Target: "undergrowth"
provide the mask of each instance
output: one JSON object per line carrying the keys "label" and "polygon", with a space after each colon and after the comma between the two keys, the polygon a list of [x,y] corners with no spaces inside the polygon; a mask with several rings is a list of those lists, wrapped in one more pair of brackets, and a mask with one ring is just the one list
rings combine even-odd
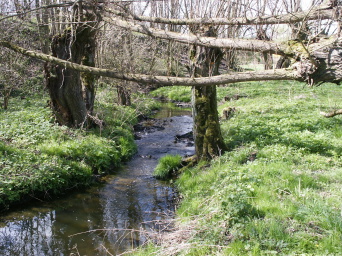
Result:
{"label": "undergrowth", "polygon": [[[227,106],[235,109],[234,115],[228,120],[221,120],[221,129],[230,151],[209,163],[201,163],[196,167],[185,170],[176,183],[182,199],[177,211],[177,220],[178,232],[184,232],[176,238],[169,233],[165,234],[158,245],[147,249],[150,254],[161,255],[309,255],[342,255],[342,220],[341,216],[342,180],[342,116],[327,119],[321,115],[321,111],[327,112],[341,107],[342,88],[332,84],[325,84],[317,88],[309,88],[304,84],[296,82],[257,82],[236,84],[218,88],[219,112]],[[144,255],[143,249],[136,254]],[[233,95],[244,95],[239,98]]]}
{"label": "undergrowth", "polygon": [[97,116],[105,122],[106,126],[90,130],[73,129],[55,124],[46,102],[48,98],[47,94],[28,94],[24,97],[20,97],[20,94],[12,96],[7,110],[0,109],[0,212],[8,209],[15,204],[22,204],[34,198],[47,198],[64,193],[71,190],[85,187],[94,182],[93,174],[104,174],[115,171],[122,161],[127,161],[136,150],[131,126],[136,123],[139,115],[146,113],[155,107],[153,101],[146,101],[139,96],[133,100],[139,112],[131,107],[115,106],[113,89],[105,86],[98,90],[96,106]]}

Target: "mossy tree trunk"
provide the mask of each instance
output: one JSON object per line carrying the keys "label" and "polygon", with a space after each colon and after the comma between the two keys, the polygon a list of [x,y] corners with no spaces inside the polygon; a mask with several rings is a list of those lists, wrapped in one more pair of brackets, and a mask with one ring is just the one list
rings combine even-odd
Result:
{"label": "mossy tree trunk", "polygon": [[[72,127],[90,126],[91,122],[89,118],[93,112],[95,96],[95,89],[96,75],[89,73],[80,73],[79,71],[65,68],[63,65],[58,65],[47,63],[45,67],[46,84],[50,95],[50,104],[56,119],[60,124]],[[83,4],[74,8],[75,26],[66,30],[62,33],[53,37],[51,45],[52,56],[75,63],[93,67],[95,66],[95,57],[96,43],[95,43],[98,21],[95,6]]]}
{"label": "mossy tree trunk", "polygon": [[[195,147],[196,155],[198,160],[209,160],[223,153],[226,149],[220,127],[217,106],[216,85],[206,86],[197,85],[192,87],[192,95],[194,126],[193,130],[195,141]],[[223,56],[223,54],[221,50],[217,48],[204,47],[200,46],[194,46],[190,53],[190,57],[192,64],[192,76],[197,77],[206,77],[218,75],[219,66]],[[212,27],[202,28],[201,36],[215,37],[216,33]]]}

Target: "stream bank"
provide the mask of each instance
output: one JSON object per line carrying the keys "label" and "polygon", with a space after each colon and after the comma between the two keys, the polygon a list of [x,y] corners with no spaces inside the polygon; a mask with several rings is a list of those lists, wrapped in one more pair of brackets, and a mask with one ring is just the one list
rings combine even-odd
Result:
{"label": "stream bank", "polygon": [[[154,119],[149,119],[142,122],[142,128],[137,133],[137,138],[138,153],[116,174],[105,177],[105,183],[84,192],[71,195],[67,198],[41,204],[0,217],[0,255],[70,255],[108,255],[108,252],[115,255],[143,244],[148,238],[148,233],[153,230],[155,232],[163,228],[162,221],[172,219],[174,211],[175,190],[168,184],[157,180],[151,175],[160,157],[169,154],[189,155],[193,153],[194,149],[192,145],[182,141],[176,141],[174,136],[188,133],[192,128],[192,117],[184,115]],[[150,127],[162,127],[165,129],[150,129]]]}

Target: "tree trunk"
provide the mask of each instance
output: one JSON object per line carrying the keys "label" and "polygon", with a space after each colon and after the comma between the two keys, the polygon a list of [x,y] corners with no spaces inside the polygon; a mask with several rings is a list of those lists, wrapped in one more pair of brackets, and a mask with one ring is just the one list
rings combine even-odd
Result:
{"label": "tree trunk", "polygon": [[3,107],[4,110],[7,110],[9,102],[9,100],[12,90],[11,86],[10,88],[5,89],[7,88],[5,88],[3,91],[3,96],[4,100]]}
{"label": "tree trunk", "polygon": [[[27,56],[46,61],[71,69],[86,73],[91,73],[98,76],[110,77],[112,78],[150,85],[155,84],[161,86],[195,86],[200,85],[204,86],[221,85],[232,83],[253,81],[276,80],[296,80],[303,81],[303,78],[299,75],[297,70],[287,69],[281,69],[269,70],[258,72],[255,71],[251,72],[238,72],[230,74],[219,75],[210,77],[179,77],[161,76],[149,75],[134,73],[124,73],[113,70],[86,66],[74,63],[41,53],[23,48],[9,42],[0,40],[0,46],[2,46]],[[342,76],[334,78],[342,82]]]}
{"label": "tree trunk", "polygon": [[[216,85],[202,86],[198,86],[193,86],[192,91],[193,110],[194,126],[193,130],[195,142],[195,148],[197,159],[209,160],[219,155],[226,150],[226,147],[221,133],[217,108]],[[190,58],[192,62],[192,76],[199,77],[205,77],[218,75],[218,69],[223,56],[221,49],[205,47],[198,46],[194,46],[190,54],[191,54]],[[214,30],[210,27],[201,32],[208,36],[215,36]]]}
{"label": "tree trunk", "polygon": [[[81,63],[83,65],[95,67],[95,62],[96,44],[95,40],[96,34],[95,36],[96,31],[88,30],[91,28],[85,28],[82,32],[77,35],[77,37],[82,37],[78,40],[76,39],[75,51],[81,51],[82,56]],[[85,101],[87,110],[91,116],[93,114],[95,98],[95,84],[97,79],[96,75],[89,73],[81,73],[83,96]]]}
{"label": "tree trunk", "polygon": [[[131,105],[131,101],[130,92],[123,86],[117,86],[118,104],[122,106],[129,106]],[[127,84],[130,82],[124,81],[121,83]]]}
{"label": "tree trunk", "polygon": [[[272,69],[273,67],[273,62],[272,55],[268,52],[262,52],[262,56],[264,63],[264,69],[267,70]],[[270,41],[270,38],[267,36],[266,29],[265,29],[261,27],[257,30],[257,34],[256,38],[257,40]]]}
{"label": "tree trunk", "polygon": [[[47,86],[50,96],[50,105],[58,123],[71,127],[75,126],[79,127],[86,123],[87,117],[87,111],[85,102],[83,98],[80,72],[72,69],[66,69],[62,66],[49,63],[45,64],[45,73]],[[73,37],[70,30],[64,32],[64,34],[55,36],[53,39],[51,47],[52,49],[52,55],[61,59],[66,60],[70,59],[74,62],[80,62],[76,56],[81,54],[73,52],[72,55],[70,45],[73,39]]]}
{"label": "tree trunk", "polygon": [[[95,97],[95,84],[97,76],[91,73],[81,73],[77,70],[67,69],[62,65],[55,65],[48,63],[45,67],[45,71],[47,87],[51,98],[51,106],[57,120],[60,124],[75,127],[81,127],[85,125],[89,126],[92,120],[87,117],[93,114],[93,110]],[[52,49],[52,56],[65,60],[91,67],[95,67],[95,54],[96,46],[95,42],[97,22],[97,17],[94,9],[83,4],[84,10],[80,6],[76,7],[74,16],[76,21],[82,22],[82,24],[78,24],[72,29],[65,30],[63,34],[54,36],[51,47]]]}
{"label": "tree trunk", "polygon": [[195,148],[197,159],[209,160],[223,153],[226,149],[223,138],[221,133],[217,108],[216,86],[215,85],[211,86],[197,86],[193,87],[193,100],[194,98],[193,106],[194,128]]}

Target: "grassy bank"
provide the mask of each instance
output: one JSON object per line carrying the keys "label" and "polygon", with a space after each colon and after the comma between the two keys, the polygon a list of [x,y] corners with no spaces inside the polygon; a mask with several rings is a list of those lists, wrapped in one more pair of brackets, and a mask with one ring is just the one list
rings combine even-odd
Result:
{"label": "grassy bank", "polygon": [[[10,104],[7,110],[0,109],[0,212],[7,210],[13,205],[22,204],[36,198],[45,199],[87,186],[94,182],[94,174],[103,174],[114,171],[119,166],[121,162],[126,160],[136,151],[131,125],[137,122],[137,115],[146,114],[153,105],[151,101],[147,104],[143,98],[135,99],[133,107],[121,107],[114,104],[115,99],[114,88],[104,87],[100,88],[97,95],[96,110],[100,119],[104,119],[106,126],[101,129],[85,130],[76,130],[54,124],[50,110],[47,105],[48,95],[36,92],[30,95],[24,92],[17,91],[10,100]],[[137,108],[140,112],[133,110]]]}
{"label": "grassy bank", "polygon": [[230,151],[210,163],[201,163],[196,167],[185,171],[176,182],[182,198],[177,211],[177,228],[175,232],[165,235],[159,246],[149,246],[146,250],[135,253],[141,255],[151,254],[162,255],[342,255],[342,220],[341,216],[342,180],[342,117],[324,118],[319,112],[341,108],[342,88],[336,85],[323,85],[317,88],[309,88],[304,84],[293,82],[259,82],[237,84],[226,88],[222,87],[218,88],[218,97],[220,102],[219,113],[226,107],[234,108],[235,112],[229,120],[221,120],[222,132]]}

